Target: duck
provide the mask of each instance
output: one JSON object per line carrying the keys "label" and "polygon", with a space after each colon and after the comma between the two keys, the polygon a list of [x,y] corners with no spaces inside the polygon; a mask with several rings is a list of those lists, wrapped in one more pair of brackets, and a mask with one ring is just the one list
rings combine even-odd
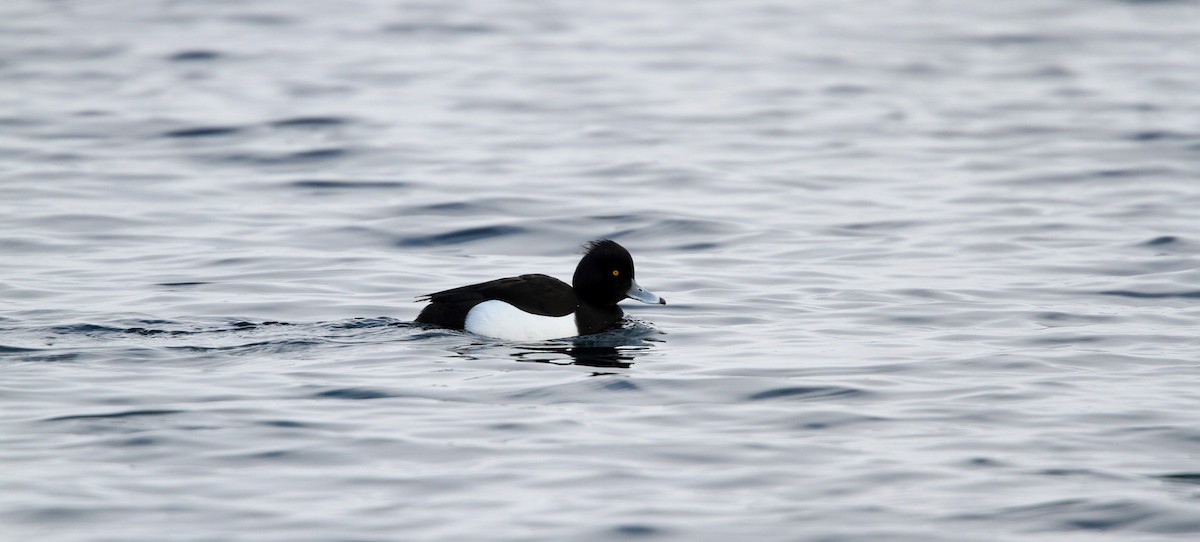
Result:
{"label": "duck", "polygon": [[570,285],[554,277],[542,274],[525,274],[450,289],[418,297],[417,302],[428,302],[416,318],[416,322],[503,340],[518,341],[537,341],[595,334],[617,327],[625,314],[617,304],[627,298],[650,304],[666,304],[665,299],[642,288],[635,279],[635,270],[632,256],[624,247],[612,240],[600,239],[584,244],[585,252],[576,268]]}

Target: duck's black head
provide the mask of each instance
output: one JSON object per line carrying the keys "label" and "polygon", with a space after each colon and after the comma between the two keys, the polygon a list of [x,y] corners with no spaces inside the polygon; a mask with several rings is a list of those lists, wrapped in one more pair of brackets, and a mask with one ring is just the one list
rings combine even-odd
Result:
{"label": "duck's black head", "polygon": [[647,303],[658,304],[665,304],[665,300],[654,294],[644,290],[636,283],[633,260],[628,251],[617,243],[610,240],[596,240],[585,245],[586,253],[579,263],[573,277],[573,288],[582,299],[589,304],[600,307],[614,306],[620,301],[628,297]]}

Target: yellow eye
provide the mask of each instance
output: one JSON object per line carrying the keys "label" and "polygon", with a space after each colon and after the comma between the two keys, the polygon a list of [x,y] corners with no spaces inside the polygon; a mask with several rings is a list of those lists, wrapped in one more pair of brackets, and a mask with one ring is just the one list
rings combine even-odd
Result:
{"label": "yellow eye", "polygon": [[620,273],[619,270],[614,269],[612,272],[612,275],[615,276],[619,276]]}

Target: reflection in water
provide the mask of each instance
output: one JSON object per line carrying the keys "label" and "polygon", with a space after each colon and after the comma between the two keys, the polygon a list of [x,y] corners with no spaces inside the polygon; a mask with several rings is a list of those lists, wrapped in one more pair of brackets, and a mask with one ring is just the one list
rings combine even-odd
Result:
{"label": "reflection in water", "polygon": [[454,350],[458,355],[468,359],[476,359],[474,352],[481,351],[496,352],[499,348],[508,347],[510,356],[521,362],[532,362],[562,365],[577,365],[607,368],[630,368],[637,356],[650,350],[655,342],[660,342],[655,337],[662,334],[657,329],[643,322],[627,319],[621,328],[593,335],[552,340],[533,343],[491,342],[476,342]]}
{"label": "reflection in water", "polygon": [[568,364],[608,368],[629,368],[638,354],[649,351],[656,339],[654,337],[661,334],[657,329],[641,321],[627,318],[620,328],[598,334],[550,341],[535,345],[522,345],[511,355],[521,361]]}
{"label": "reflection in water", "polygon": [[536,362],[558,364],[569,364],[608,368],[628,368],[632,365],[636,351],[649,349],[645,347],[628,347],[620,349],[614,346],[564,346],[540,346],[522,347],[510,355],[519,361],[526,362]]}

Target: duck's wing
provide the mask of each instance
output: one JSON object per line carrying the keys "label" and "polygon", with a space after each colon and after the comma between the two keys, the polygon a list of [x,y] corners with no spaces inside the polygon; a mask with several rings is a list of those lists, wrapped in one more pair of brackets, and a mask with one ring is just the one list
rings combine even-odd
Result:
{"label": "duck's wing", "polygon": [[416,300],[449,306],[471,306],[489,300],[499,300],[510,304],[526,312],[546,316],[560,317],[573,313],[578,305],[578,299],[572,287],[556,278],[541,274],[528,274],[517,277],[510,277],[451,289],[422,296]]}

